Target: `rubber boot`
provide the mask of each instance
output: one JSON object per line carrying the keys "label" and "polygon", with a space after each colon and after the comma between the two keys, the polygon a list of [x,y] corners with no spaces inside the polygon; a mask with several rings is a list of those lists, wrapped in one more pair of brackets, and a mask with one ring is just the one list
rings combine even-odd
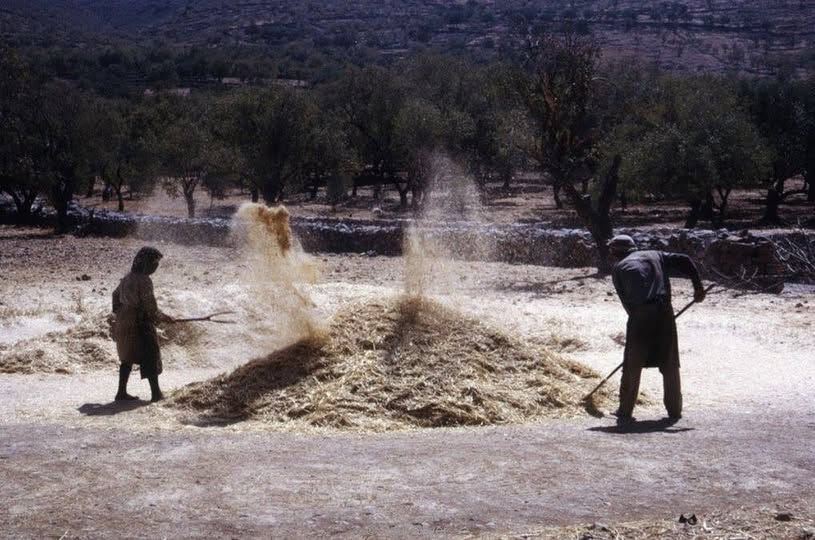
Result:
{"label": "rubber boot", "polygon": [[158,376],[156,375],[148,378],[151,390],[151,401],[156,402],[165,399],[160,389],[158,382]]}
{"label": "rubber boot", "polygon": [[114,399],[115,401],[138,400],[137,396],[127,394],[126,389],[128,381],[132,368],[130,365],[121,365],[119,371],[119,382],[118,391]]}

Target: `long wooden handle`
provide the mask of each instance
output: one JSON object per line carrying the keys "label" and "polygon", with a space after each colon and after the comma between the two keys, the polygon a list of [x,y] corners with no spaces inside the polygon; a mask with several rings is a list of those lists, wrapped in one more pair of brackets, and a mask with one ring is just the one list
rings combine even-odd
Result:
{"label": "long wooden handle", "polygon": [[582,399],[587,400],[600,388],[619,370],[623,367],[624,363],[622,362],[604,379],[588,394]]}
{"label": "long wooden handle", "polygon": [[[582,399],[586,400],[588,399],[601,387],[619,370],[624,366],[624,362],[622,362],[604,379],[588,394]],[[696,303],[695,298],[686,305],[678,312],[674,315],[674,319],[678,318],[694,304]],[[715,283],[710,285],[705,289],[705,293],[707,293],[716,285]]]}
{"label": "long wooden handle", "polygon": [[235,321],[221,321],[211,320],[215,317],[223,315],[227,315],[234,314],[234,311],[222,311],[220,312],[216,312],[205,316],[179,319],[173,319],[171,323],[195,322],[200,321],[205,321],[219,323],[232,323]]}
{"label": "long wooden handle", "polygon": [[[674,315],[674,319],[678,318],[694,304],[696,303],[695,298],[686,305],[678,312]],[[713,283],[704,289],[706,294],[717,285]]]}

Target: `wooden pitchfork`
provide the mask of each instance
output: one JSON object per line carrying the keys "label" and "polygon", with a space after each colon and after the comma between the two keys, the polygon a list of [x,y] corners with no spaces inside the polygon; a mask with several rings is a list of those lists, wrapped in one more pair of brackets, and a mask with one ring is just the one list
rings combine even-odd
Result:
{"label": "wooden pitchfork", "polygon": [[233,311],[220,311],[205,316],[179,319],[173,319],[171,323],[196,322],[210,322],[224,324],[236,324],[236,321],[232,320],[227,320],[217,319],[215,318],[236,313]]}
{"label": "wooden pitchfork", "polygon": [[[590,399],[594,393],[598,390],[619,370],[624,366],[624,362],[622,362],[604,379],[588,394],[581,401],[586,401]],[[678,312],[674,315],[674,319],[676,319],[680,316],[692,306],[697,301],[693,300],[686,305]],[[713,289],[716,284],[715,283],[710,285],[705,289],[705,293],[709,292]]]}

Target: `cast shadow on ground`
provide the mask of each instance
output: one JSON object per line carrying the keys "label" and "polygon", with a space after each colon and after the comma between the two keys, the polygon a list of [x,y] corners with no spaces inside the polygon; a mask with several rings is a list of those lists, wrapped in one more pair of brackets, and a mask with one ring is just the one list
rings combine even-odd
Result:
{"label": "cast shadow on ground", "polygon": [[204,415],[182,415],[178,420],[182,425],[203,428],[207,428],[228,427],[232,425],[237,424],[248,419],[240,417],[229,418]]}
{"label": "cast shadow on ground", "polygon": [[667,418],[656,420],[646,420],[642,421],[632,420],[624,422],[619,422],[615,425],[609,426],[598,426],[587,429],[590,431],[601,432],[615,434],[640,434],[660,432],[665,433],[678,433],[695,430],[694,428],[682,427],[674,427],[678,420]]}
{"label": "cast shadow on ground", "polygon": [[529,282],[505,283],[496,286],[496,290],[505,292],[522,293],[527,293],[539,298],[548,297],[554,294],[569,292],[573,289],[568,288],[566,284],[571,282],[577,284],[590,280],[604,280],[607,276],[596,272],[586,275],[582,274],[553,280]]}
{"label": "cast shadow on ground", "polygon": [[[273,395],[310,377],[313,372],[322,366],[322,357],[319,343],[305,339],[265,357],[257,358],[236,369],[231,373],[204,384],[217,385],[217,393],[206,386],[199,387],[196,392],[178,399],[178,403],[185,403],[191,400],[195,403],[194,409],[180,419],[182,424],[200,427],[224,427],[250,419],[255,411],[256,402],[266,396]],[[296,417],[296,412],[291,412],[290,417]]]}
{"label": "cast shadow on ground", "polygon": [[130,411],[149,405],[152,402],[144,400],[130,400],[126,401],[114,401],[106,404],[94,403],[88,403],[84,404],[77,409],[79,412],[87,416],[110,416]]}

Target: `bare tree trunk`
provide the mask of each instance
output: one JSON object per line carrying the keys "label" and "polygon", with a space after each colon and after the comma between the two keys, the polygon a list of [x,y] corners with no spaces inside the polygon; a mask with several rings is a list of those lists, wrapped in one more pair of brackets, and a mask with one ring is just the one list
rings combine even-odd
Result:
{"label": "bare tree trunk", "polygon": [[780,216],[778,210],[782,201],[783,187],[783,181],[779,181],[774,183],[768,190],[766,200],[764,214],[761,221],[768,224],[780,224],[781,222]]}
{"label": "bare tree trunk", "polygon": [[567,181],[560,182],[563,188],[579,216],[595,241],[599,256],[597,269],[600,274],[607,274],[611,272],[611,263],[607,243],[613,235],[613,227],[610,210],[616,195],[619,168],[621,163],[621,157],[616,155],[609,170],[603,179],[596,205],[592,205],[591,196],[580,194],[571,182]]}
{"label": "bare tree trunk", "polygon": [[563,205],[562,201],[560,197],[561,186],[559,181],[555,180],[552,185],[553,195],[554,202],[557,209],[562,209]]}
{"label": "bare tree trunk", "polygon": [[97,177],[96,175],[92,175],[89,181],[88,188],[86,194],[86,198],[89,198],[93,196]]}
{"label": "bare tree trunk", "polygon": [[284,181],[278,171],[273,171],[271,177],[264,180],[261,185],[261,193],[264,200],[268,203],[276,203],[280,201],[284,188]]}
{"label": "bare tree trunk", "polygon": [[724,188],[718,187],[716,188],[720,198],[720,202],[718,206],[718,214],[716,217],[716,227],[723,227],[725,223],[726,214],[726,210],[729,196],[731,192],[731,188]]}
{"label": "bare tree trunk", "polygon": [[28,221],[32,213],[31,209],[38,194],[37,190],[18,190],[10,189],[0,189],[0,192],[4,192],[11,196],[16,208],[19,217],[24,221]]}
{"label": "bare tree trunk", "polygon": [[186,202],[188,213],[188,218],[195,218],[195,213],[196,207],[195,209],[194,191],[190,191],[184,190],[184,197]]}
{"label": "bare tree trunk", "polygon": [[194,198],[194,194],[200,178],[196,176],[192,176],[190,177],[185,177],[182,182],[182,191],[187,207],[189,218],[194,218],[196,210],[196,203]]}
{"label": "bare tree trunk", "polygon": [[401,187],[399,182],[395,182],[395,187],[398,193],[400,198],[400,209],[405,210],[408,206],[408,186],[406,183],[404,187]]}
{"label": "bare tree trunk", "polygon": [[116,192],[118,204],[118,211],[123,213],[124,207],[123,188],[125,183],[123,177],[121,173],[121,167],[117,167],[117,173],[116,171],[117,178],[117,182],[114,188]]}
{"label": "bare tree trunk", "polygon": [[700,216],[702,204],[702,200],[695,199],[690,202],[690,210],[685,223],[685,228],[691,229],[696,227],[698,223]]}
{"label": "bare tree trunk", "polygon": [[124,209],[124,199],[123,190],[122,186],[115,186],[114,190],[116,194],[118,203],[118,211],[123,213]]}
{"label": "bare tree trunk", "polygon": [[56,182],[51,191],[51,201],[57,212],[57,232],[62,233],[67,232],[69,228],[68,218],[67,214],[69,203],[73,200],[74,188],[74,181],[70,178],[65,178]]}
{"label": "bare tree trunk", "polygon": [[713,193],[708,193],[702,204],[700,208],[700,218],[710,221],[712,226],[715,226],[714,204],[713,197]]}

